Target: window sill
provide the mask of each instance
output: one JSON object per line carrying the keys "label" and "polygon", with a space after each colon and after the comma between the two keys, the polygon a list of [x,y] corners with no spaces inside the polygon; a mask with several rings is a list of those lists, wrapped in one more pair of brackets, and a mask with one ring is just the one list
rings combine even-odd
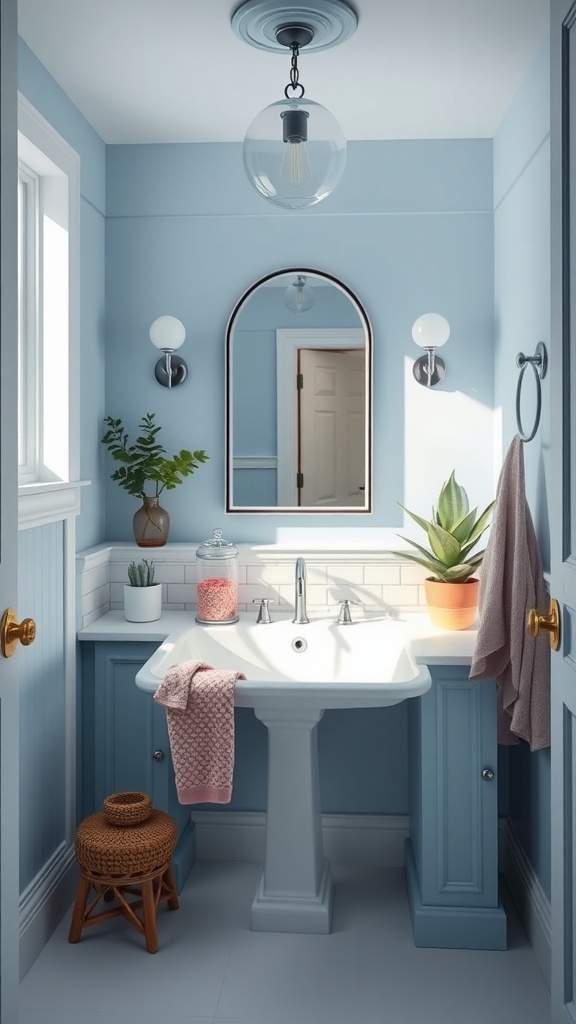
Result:
{"label": "window sill", "polygon": [[80,512],[80,488],[90,485],[91,481],[87,481],[35,483],[20,485],[18,489],[18,526],[20,530],[27,529],[77,516]]}

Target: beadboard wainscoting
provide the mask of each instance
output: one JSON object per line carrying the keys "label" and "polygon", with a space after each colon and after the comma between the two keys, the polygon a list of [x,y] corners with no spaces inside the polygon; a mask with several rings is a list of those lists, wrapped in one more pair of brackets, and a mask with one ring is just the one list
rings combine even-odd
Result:
{"label": "beadboard wainscoting", "polygon": [[19,652],[20,834],[20,974],[24,975],[38,955],[73,898],[76,881],[74,834],[76,819],[76,631],[74,591],[75,524],[76,508],[61,512],[61,518],[38,522],[30,516],[20,526],[18,537],[19,577],[19,611],[37,622],[37,636],[32,646]]}
{"label": "beadboard wainscoting", "polygon": [[[423,609],[425,605],[423,582],[426,571],[419,566],[384,551],[344,549],[307,550],[272,546],[239,545],[238,574],[238,605],[240,611],[250,611],[258,598],[269,598],[273,603],[270,611],[289,611],[294,605],[294,566],[297,555],[305,557],[307,568],[307,601],[309,610],[337,614],[339,600],[346,598],[358,603],[355,612],[391,612]],[[163,583],[163,609],[196,611],[196,551],[198,544],[169,544],[159,549],[143,549],[134,545],[116,543],[79,553],[77,560],[79,607],[78,612],[78,628],[85,628],[107,611],[123,608],[123,590],[129,563],[145,556],[156,564],[156,581]]]}

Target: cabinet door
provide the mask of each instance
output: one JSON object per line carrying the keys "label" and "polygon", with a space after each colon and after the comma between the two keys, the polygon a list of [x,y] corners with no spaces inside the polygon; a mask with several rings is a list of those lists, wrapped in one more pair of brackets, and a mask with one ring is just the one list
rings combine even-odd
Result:
{"label": "cabinet door", "polygon": [[135,676],[154,648],[150,645],[134,643],[96,643],[95,647],[94,666],[94,789],[95,809],[100,809],[104,797],[113,792],[141,790],[155,797],[155,740],[154,731],[156,706],[150,695],[138,689],[135,683]]}
{"label": "cabinet door", "polygon": [[409,701],[410,759],[409,781],[410,797],[410,836],[406,848],[406,867],[409,902],[416,945],[459,948],[506,949],[506,917],[498,897],[498,865],[497,836],[498,819],[496,765],[496,687],[493,681],[469,682],[467,667],[433,667],[429,669],[433,680],[431,689],[420,698]]}
{"label": "cabinet door", "polygon": [[433,684],[414,709],[417,719],[413,724],[416,731],[411,747],[419,749],[418,764],[411,780],[412,802],[411,830],[412,846],[419,877],[422,899],[425,904],[493,907],[498,905],[497,827],[498,823],[496,767],[497,754],[496,731],[496,693],[494,681],[469,682],[467,667],[430,667]]}

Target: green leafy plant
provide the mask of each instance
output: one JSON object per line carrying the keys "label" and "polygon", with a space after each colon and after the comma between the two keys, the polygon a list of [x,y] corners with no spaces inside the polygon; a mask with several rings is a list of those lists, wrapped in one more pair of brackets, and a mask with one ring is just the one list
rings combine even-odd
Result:
{"label": "green leafy plant", "polygon": [[404,551],[392,552],[416,562],[426,568],[436,580],[451,583],[463,582],[470,578],[482,563],[485,549],[472,553],[478,541],[487,528],[494,503],[490,503],[478,518],[476,507],[470,511],[466,490],[456,482],[454,470],[441,488],[436,509],[432,508],[432,520],[426,520],[412,512],[399,502],[401,508],[426,532],[430,551],[408,538],[402,537],[420,553],[415,554]]}
{"label": "green leafy plant", "polygon": [[[155,413],[148,413],[142,419],[139,425],[140,434],[132,445],[120,418],[106,417],[104,421],[107,428],[101,440],[114,459],[121,464],[110,477],[114,480],[130,494],[143,500],[147,497],[158,497],[164,489],[173,489],[196,470],[201,463],[205,463],[209,458],[203,449],[193,452],[184,449],[168,458],[166,450],[156,437],[162,428],[155,424]],[[146,489],[147,484],[152,485],[152,494],[147,496]]]}
{"label": "green leafy plant", "polygon": [[155,568],[154,563],[145,559],[137,563],[133,560],[129,566],[127,571],[130,586],[135,587],[149,587],[154,585],[155,577]]}

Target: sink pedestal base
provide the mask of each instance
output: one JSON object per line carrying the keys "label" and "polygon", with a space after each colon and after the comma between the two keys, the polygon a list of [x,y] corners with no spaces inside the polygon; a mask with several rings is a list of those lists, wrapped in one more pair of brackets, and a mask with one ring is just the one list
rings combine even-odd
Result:
{"label": "sink pedestal base", "polygon": [[331,926],[332,898],[332,887],[329,863],[325,859],[318,893],[310,897],[289,894],[279,895],[266,894],[264,890],[265,878],[263,872],[251,910],[251,929],[255,931],[286,932],[317,934],[329,934]]}
{"label": "sink pedestal base", "polygon": [[254,713],[268,728],[268,788],[264,871],[252,906],[251,925],[253,930],[282,932],[329,933],[331,924],[332,890],[329,866],[323,855],[320,806],[317,740],[317,725],[324,712],[320,710],[295,710],[284,708],[255,708]]}

